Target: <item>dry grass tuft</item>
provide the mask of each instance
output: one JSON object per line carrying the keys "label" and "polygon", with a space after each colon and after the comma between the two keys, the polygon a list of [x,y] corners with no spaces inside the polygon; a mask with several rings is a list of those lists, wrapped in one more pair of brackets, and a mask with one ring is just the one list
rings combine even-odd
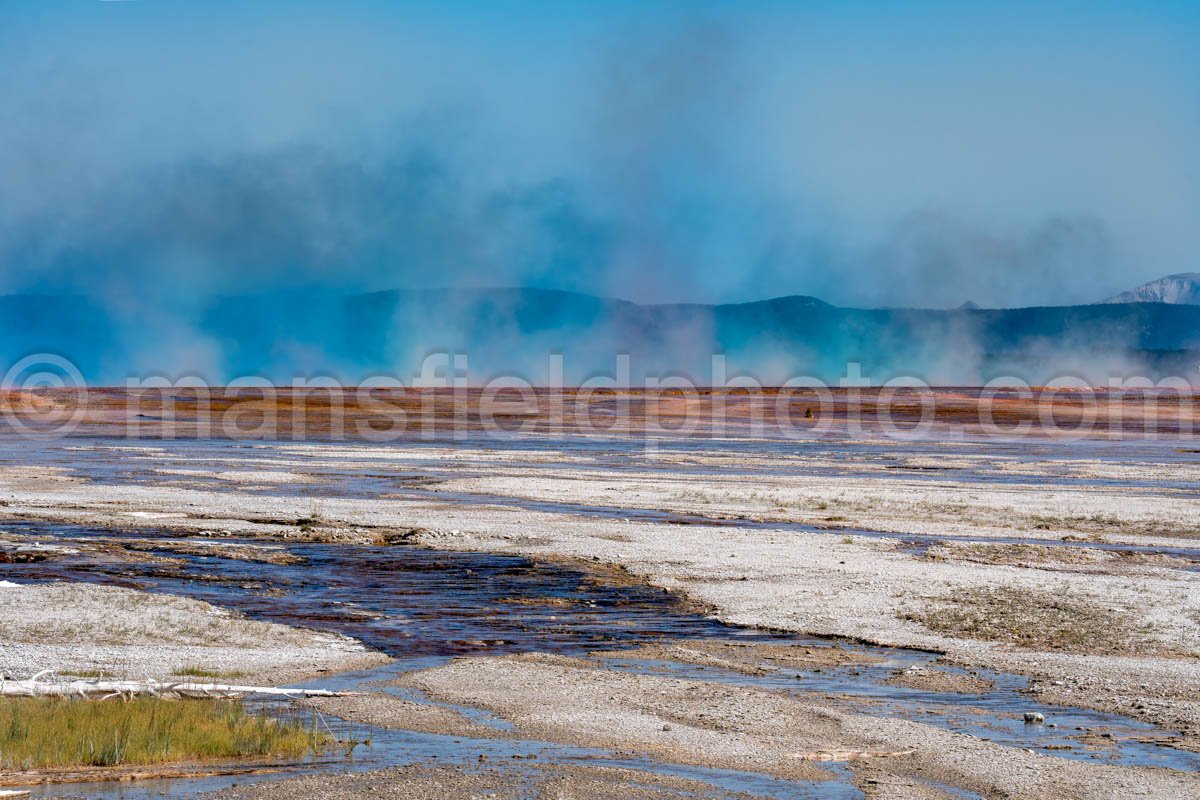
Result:
{"label": "dry grass tuft", "polygon": [[325,745],[325,736],[294,719],[282,721],[249,714],[239,700],[167,700],[143,696],[129,701],[97,701],[69,698],[6,698],[0,701],[0,769],[27,770],[62,767],[141,765],[186,761],[268,756],[294,758]]}
{"label": "dry grass tuft", "polygon": [[1142,654],[1161,648],[1154,636],[1154,627],[1133,623],[1128,615],[1099,604],[1092,598],[1065,588],[1056,592],[1008,587],[961,588],[932,599],[930,605],[922,609],[897,612],[900,618],[920,623],[931,630],[945,635],[1008,643],[1022,648],[1090,654]]}
{"label": "dry grass tuft", "polygon": [[976,563],[1008,565],[1059,571],[1110,573],[1145,567],[1169,569],[1187,569],[1193,565],[1188,560],[1163,554],[1104,550],[1076,547],[1004,543],[973,543],[969,544],[943,543],[928,550],[924,558],[935,561],[950,559]]}

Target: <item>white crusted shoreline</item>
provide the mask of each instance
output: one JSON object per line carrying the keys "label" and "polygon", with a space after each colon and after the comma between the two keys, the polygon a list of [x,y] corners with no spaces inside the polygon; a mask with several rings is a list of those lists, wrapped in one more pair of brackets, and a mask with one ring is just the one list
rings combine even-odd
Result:
{"label": "white crusted shoreline", "polygon": [[347,637],[249,620],[224,609],[196,600],[113,587],[79,583],[11,584],[0,587],[0,669],[8,678],[26,678],[42,670],[53,670],[61,674],[166,680],[184,670],[203,670],[217,676],[266,677],[273,685],[376,663],[386,659]]}

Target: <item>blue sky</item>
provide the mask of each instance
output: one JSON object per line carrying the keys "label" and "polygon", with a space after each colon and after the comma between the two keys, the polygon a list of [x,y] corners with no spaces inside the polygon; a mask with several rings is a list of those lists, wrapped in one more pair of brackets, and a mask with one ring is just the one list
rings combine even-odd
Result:
{"label": "blue sky", "polygon": [[572,289],[647,301],[724,301],[809,293],[845,305],[1020,305],[1086,302],[1167,273],[1200,270],[1200,6],[1195,3],[833,3],[440,3],[183,0],[9,0],[0,10],[0,292],[64,291],[176,301],[207,294],[321,287],[339,291],[437,285],[530,285]]}

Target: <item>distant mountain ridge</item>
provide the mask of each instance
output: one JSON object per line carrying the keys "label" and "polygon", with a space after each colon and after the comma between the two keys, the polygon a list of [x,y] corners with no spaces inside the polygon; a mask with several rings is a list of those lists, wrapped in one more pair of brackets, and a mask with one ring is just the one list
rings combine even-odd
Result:
{"label": "distant mountain ridge", "polygon": [[1192,272],[1166,276],[1105,299],[1099,302],[1109,304],[1138,302],[1195,305],[1200,304],[1200,273]]}
{"label": "distant mountain ridge", "polygon": [[250,375],[285,384],[297,377],[331,376],[348,383],[384,374],[411,382],[431,353],[466,354],[472,382],[501,374],[518,375],[537,385],[557,380],[549,361],[561,355],[563,381],[572,386],[595,376],[615,374],[618,356],[628,356],[628,381],[641,386],[645,378],[684,375],[699,383],[720,382],[713,372],[713,356],[721,357],[727,376],[747,373],[768,384],[808,375],[835,384],[854,364],[877,385],[895,377],[914,376],[933,384],[977,385],[999,377],[1018,377],[1035,384],[1068,374],[1097,384],[1122,375],[1178,376],[1200,384],[1200,305],[1137,302],[1011,309],[860,309],[836,307],[812,297],[794,296],[737,304],[642,304],[563,291],[515,289],[394,290],[347,296],[308,292],[210,298],[184,314],[141,316],[84,297],[0,296],[0,373],[31,353],[52,353],[71,359],[90,384],[124,384],[126,378],[156,374],[174,380],[193,374],[215,384]]}

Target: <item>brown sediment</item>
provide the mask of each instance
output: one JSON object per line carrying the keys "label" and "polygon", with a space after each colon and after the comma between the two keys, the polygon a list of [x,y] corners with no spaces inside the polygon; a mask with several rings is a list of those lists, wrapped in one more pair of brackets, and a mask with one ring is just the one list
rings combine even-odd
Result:
{"label": "brown sediment", "polygon": [[566,608],[579,605],[579,602],[568,597],[550,597],[546,598],[540,597],[535,598],[513,597],[507,597],[505,598],[500,598],[497,602],[508,605],[552,606],[556,606]]}
{"label": "brown sediment", "polygon": [[886,767],[865,760],[854,765],[851,774],[854,785],[862,791],[866,800],[958,800],[962,796],[959,792],[951,793],[912,776],[890,772]]}
{"label": "brown sediment", "polygon": [[944,634],[1009,644],[1025,648],[1096,655],[1127,654],[1168,656],[1179,655],[1157,637],[1153,626],[1130,623],[1129,615],[1104,604],[1100,598],[1064,589],[1049,591],[1000,586],[959,588],[933,598],[919,610],[897,612],[901,618],[918,622],[930,629]]}
{"label": "brown sediment", "polygon": [[368,393],[356,390],[236,389],[218,387],[207,389],[128,390],[107,388],[0,392],[0,407],[29,430],[49,429],[76,415],[80,432],[143,438],[263,438],[365,440],[427,432],[498,430],[559,434],[582,433],[626,434],[716,431],[738,436],[762,424],[767,435],[790,431],[811,432],[852,422],[866,430],[881,430],[882,423],[901,429],[927,423],[957,428],[1029,435],[1069,433],[1150,435],[1190,433],[1196,430],[1196,397],[1193,393],[1032,388],[1028,393],[940,387],[922,395],[875,388],[814,390],[768,387],[758,390],[700,388],[694,391],[621,389],[608,393],[570,389],[533,389],[530,402],[512,400],[476,389],[376,389]]}
{"label": "brown sediment", "polygon": [[131,551],[157,551],[164,550],[184,554],[218,556],[222,558],[252,562],[285,565],[303,563],[305,559],[280,548],[239,543],[229,543],[218,541],[202,542],[165,539],[139,540],[130,540],[126,539],[112,545]]}
{"label": "brown sediment", "polygon": [[757,796],[749,793],[732,793],[716,790],[709,783],[629,769],[605,767],[560,766],[539,764],[534,767],[545,776],[545,796],[552,798],[571,798],[577,800],[664,800],[670,798],[727,798],[731,800],[755,800]]}
{"label": "brown sediment", "polygon": [[165,567],[177,567],[186,563],[182,560],[165,554],[161,551],[190,555],[218,556],[222,558],[258,563],[293,564],[303,563],[304,559],[276,546],[248,544],[239,542],[201,541],[172,538],[137,539],[131,538],[100,540],[93,537],[70,537],[9,533],[0,534],[0,563],[23,563],[56,560],[80,552],[109,557],[115,562],[157,564]]}
{"label": "brown sediment", "polygon": [[1020,543],[976,543],[964,544],[949,542],[939,544],[926,550],[922,557],[932,560],[950,559],[985,564],[998,564],[1063,571],[1075,571],[1099,574],[1108,574],[1132,568],[1193,569],[1194,562],[1167,554],[1134,552],[1115,550],[1109,551],[1093,548],[1056,546]]}
{"label": "brown sediment", "polygon": [[885,661],[882,657],[833,645],[828,647],[818,646],[747,643],[719,640],[682,641],[646,645],[628,650],[599,651],[591,655],[601,658],[626,658],[657,661],[671,661],[722,668],[750,675],[763,675],[784,667],[809,670],[832,667],[876,664]]}
{"label": "brown sediment", "polygon": [[28,786],[44,784],[63,784],[108,781],[127,782],[131,781],[277,773],[288,769],[304,766],[303,762],[286,761],[284,762],[256,759],[248,761],[222,761],[218,763],[190,762],[155,765],[137,765],[105,767],[46,768],[30,771],[0,771],[0,786]]}
{"label": "brown sediment", "polygon": [[996,686],[993,681],[972,674],[955,672],[933,668],[911,668],[898,671],[884,682],[889,685],[934,692],[973,694],[983,693],[991,690]]}
{"label": "brown sediment", "polygon": [[491,798],[495,800],[527,800],[534,797],[546,800],[753,800],[762,800],[755,794],[721,790],[701,781],[678,778],[630,769],[592,766],[554,765],[531,763],[493,765],[481,763],[470,767],[454,766],[407,766],[356,774],[306,776],[229,789],[207,796],[208,800],[357,800],[368,797],[384,800],[460,800],[464,798]]}

